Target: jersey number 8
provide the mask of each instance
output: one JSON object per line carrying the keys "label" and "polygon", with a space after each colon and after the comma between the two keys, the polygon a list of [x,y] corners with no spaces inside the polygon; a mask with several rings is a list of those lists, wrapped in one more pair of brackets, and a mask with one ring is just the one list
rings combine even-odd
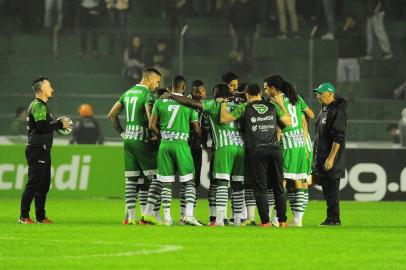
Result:
{"label": "jersey number 8", "polygon": [[288,105],[288,110],[291,116],[292,122],[292,126],[290,126],[294,128],[297,127],[299,123],[298,120],[296,107],[291,104]]}

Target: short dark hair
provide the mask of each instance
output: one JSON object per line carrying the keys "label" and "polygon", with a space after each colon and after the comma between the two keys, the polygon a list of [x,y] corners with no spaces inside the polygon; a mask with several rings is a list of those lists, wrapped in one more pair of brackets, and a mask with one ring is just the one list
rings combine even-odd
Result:
{"label": "short dark hair", "polygon": [[257,85],[259,84],[253,83],[249,83],[251,84],[247,84],[245,90],[246,93],[251,96],[256,96],[261,94],[261,91],[259,86]]}
{"label": "short dark hair", "polygon": [[186,80],[184,76],[180,75],[177,75],[173,78],[172,83],[172,87],[175,89],[180,89],[180,87],[186,83]]}
{"label": "short dark hair", "polygon": [[27,110],[25,109],[27,108],[20,106],[16,108],[15,115],[17,117],[23,112]]}
{"label": "short dark hair", "polygon": [[228,72],[222,75],[222,81],[227,84],[233,80],[238,80],[238,76],[232,72]]}
{"label": "short dark hair", "polygon": [[237,89],[237,92],[242,93],[240,92],[245,92],[245,90],[246,86],[250,83],[246,82],[244,82],[240,84],[239,85]]}
{"label": "short dark hair", "polygon": [[229,89],[227,85],[223,83],[221,83],[214,86],[213,91],[214,98],[226,98],[230,96],[231,95],[229,91]]}
{"label": "short dark hair", "polygon": [[41,77],[36,79],[32,82],[32,87],[33,91],[37,93],[41,88],[43,83],[46,81],[49,81],[49,79],[45,77]]}
{"label": "short dark hair", "polygon": [[195,80],[193,81],[192,82],[191,87],[193,88],[197,88],[202,86],[204,85],[203,81],[199,80]]}
{"label": "short dark hair", "polygon": [[155,74],[159,76],[162,76],[160,72],[156,69],[151,67],[147,67],[149,68],[144,69],[142,73],[142,78],[147,78],[153,74]]}
{"label": "short dark hair", "polygon": [[164,88],[158,88],[160,89],[156,90],[156,93],[158,97],[162,96],[165,92],[168,92],[168,90]]}

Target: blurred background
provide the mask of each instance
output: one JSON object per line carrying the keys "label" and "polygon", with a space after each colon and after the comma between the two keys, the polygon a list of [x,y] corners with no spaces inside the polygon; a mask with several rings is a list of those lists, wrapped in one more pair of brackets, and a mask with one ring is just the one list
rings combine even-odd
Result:
{"label": "blurred background", "polygon": [[336,85],[340,93],[350,101],[348,109],[348,141],[362,143],[373,141],[389,145],[400,144],[402,111],[406,106],[406,1],[400,0],[234,0],[29,0],[0,0],[0,101],[0,135],[25,134],[25,129],[19,130],[18,118],[24,120],[25,109],[34,97],[30,85],[34,79],[42,76],[50,78],[56,91],[54,100],[48,104],[54,115],[69,115],[75,120],[79,119],[79,105],[88,103],[92,108],[92,115],[99,123],[105,141],[118,140],[117,135],[106,118],[108,111],[121,94],[139,79],[140,71],[147,66],[154,66],[164,73],[164,80],[161,86],[166,86],[172,76],[181,73],[190,81],[198,79],[203,80],[210,96],[212,87],[221,80],[221,75],[228,70],[238,74],[240,83],[248,81],[256,82],[261,85],[265,76],[277,73],[295,85],[298,91],[317,111],[320,107],[314,100],[310,89],[327,80]]}

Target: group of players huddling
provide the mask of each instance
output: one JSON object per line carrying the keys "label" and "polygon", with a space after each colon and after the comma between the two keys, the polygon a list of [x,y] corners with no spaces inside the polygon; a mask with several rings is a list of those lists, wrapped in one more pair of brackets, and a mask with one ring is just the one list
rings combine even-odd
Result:
{"label": "group of players huddling", "polygon": [[[177,174],[181,183],[180,194],[181,219],[180,224],[196,226],[204,225],[195,217],[196,194],[200,181],[202,146],[206,149],[206,138],[209,131],[214,145],[208,153],[211,158],[210,183],[208,194],[210,213],[210,226],[223,226],[229,224],[240,226],[255,225],[255,212],[257,204],[261,220],[261,226],[272,226],[286,227],[286,206],[283,188],[286,188],[293,218],[289,226],[302,226],[302,219],[308,203],[308,181],[311,169],[312,149],[311,142],[307,127],[306,117],[313,119],[314,113],[296,92],[293,86],[278,75],[267,77],[263,82],[263,90],[256,84],[247,83],[239,85],[238,77],[230,72],[223,75],[222,82],[214,86],[213,93],[214,99],[206,99],[206,91],[204,83],[200,80],[193,80],[190,91],[190,97],[185,96],[186,80],[182,75],[175,76],[167,89],[158,89],[161,77],[160,73],[151,67],[143,71],[141,82],[126,91],[114,105],[108,116],[123,139],[124,143],[126,213],[124,224],[174,225],[170,210],[172,195],[172,187]],[[252,168],[261,162],[261,154],[251,151],[249,156],[249,150],[244,130],[257,131],[259,125],[266,136],[273,136],[277,147],[270,159],[267,169],[267,186],[255,184],[255,177],[261,177],[260,171]],[[275,127],[271,125],[260,126],[257,121],[273,119],[272,116],[259,117],[269,109],[275,111]],[[250,118],[250,123],[242,123],[242,115],[248,112],[248,103],[255,104],[256,116]],[[231,186],[232,214],[230,220],[227,215],[228,191]],[[138,196],[141,208],[141,217],[137,221],[135,211]],[[122,111],[126,118],[125,130],[120,123],[119,116]],[[267,211],[260,211],[260,206],[264,201],[266,197]],[[200,151],[192,153],[190,145],[197,144]],[[160,217],[160,207],[162,203],[165,218]],[[275,205],[276,211],[275,218],[271,217]]]}

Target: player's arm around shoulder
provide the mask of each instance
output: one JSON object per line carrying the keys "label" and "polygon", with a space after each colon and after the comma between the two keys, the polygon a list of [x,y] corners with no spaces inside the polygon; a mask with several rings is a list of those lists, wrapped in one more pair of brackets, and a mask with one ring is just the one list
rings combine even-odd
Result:
{"label": "player's arm around shoulder", "polygon": [[227,124],[235,121],[242,117],[243,114],[245,109],[245,105],[241,104],[240,105],[236,107],[234,111],[230,113],[227,110],[227,104],[226,100],[222,99],[218,99],[217,101],[219,101],[221,105],[220,108],[220,122],[223,124]]}
{"label": "player's arm around shoulder", "polygon": [[162,95],[162,98],[167,99],[171,98],[172,99],[176,101],[182,105],[192,108],[197,108],[195,109],[203,110],[203,103],[200,101],[192,99],[185,96],[175,95],[169,92],[167,92]]}

